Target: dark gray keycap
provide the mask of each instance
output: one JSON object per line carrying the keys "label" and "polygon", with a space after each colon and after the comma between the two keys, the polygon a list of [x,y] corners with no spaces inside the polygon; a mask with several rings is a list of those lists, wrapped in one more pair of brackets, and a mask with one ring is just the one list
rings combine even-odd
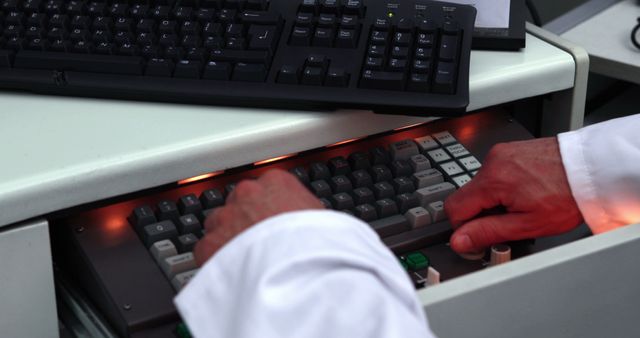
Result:
{"label": "dark gray keycap", "polygon": [[381,200],[387,198],[391,198],[395,196],[396,194],[395,190],[391,184],[385,181],[386,182],[379,182],[374,184],[372,189],[377,200]]}
{"label": "dark gray keycap", "polygon": [[432,167],[428,159],[422,154],[418,154],[420,155],[415,155],[410,158],[409,163],[412,167],[413,168],[413,172],[417,172],[425,170],[426,170]]}
{"label": "dark gray keycap", "polygon": [[407,160],[395,160],[391,162],[390,167],[392,173],[394,177],[405,177],[409,176],[413,173],[413,169]]}
{"label": "dark gray keycap", "polygon": [[374,181],[374,182],[389,181],[393,179],[393,176],[391,171],[386,165],[378,164],[373,166],[372,166],[369,171]]}
{"label": "dark gray keycap", "polygon": [[412,208],[417,207],[420,205],[419,200],[413,193],[404,193],[397,196],[396,197],[396,202],[398,206],[399,212],[400,214],[404,214],[407,211]]}
{"label": "dark gray keycap", "polygon": [[324,84],[325,86],[340,87],[347,87],[350,76],[343,68],[334,67],[329,67],[326,76]]}
{"label": "dark gray keycap", "polygon": [[324,70],[320,67],[307,67],[303,70],[301,83],[305,85],[322,85],[323,80],[324,76]]}
{"label": "dark gray keycap", "polygon": [[456,73],[455,64],[442,61],[438,63],[435,74],[433,85],[433,91],[438,93],[447,94],[455,94],[455,81]]}
{"label": "dark gray keycap", "polygon": [[176,205],[173,201],[163,200],[158,203],[157,206],[158,211],[157,212],[157,216],[158,220],[171,220],[177,222],[180,216],[179,211]]}
{"label": "dark gray keycap", "polygon": [[193,251],[193,249],[198,239],[195,235],[191,233],[189,233],[182,235],[178,236],[175,243],[179,253],[181,253]]}
{"label": "dark gray keycap", "polygon": [[209,55],[210,57],[210,61],[231,62],[237,62],[251,64],[262,64],[269,63],[270,60],[268,51],[258,50],[241,50],[219,49],[213,49]]}
{"label": "dark gray keycap", "polygon": [[331,197],[332,193],[331,187],[329,185],[326,181],[322,180],[318,180],[311,182],[310,186],[311,190],[316,196],[320,198],[324,197],[328,198]]}
{"label": "dark gray keycap", "polygon": [[293,65],[283,65],[279,71],[278,76],[276,81],[277,83],[294,84],[298,84],[300,77],[300,73],[299,68]]}
{"label": "dark gray keycap", "polygon": [[144,226],[158,222],[152,210],[148,205],[144,205],[134,209],[129,217],[129,222],[137,231],[141,231]]}
{"label": "dark gray keycap", "polygon": [[311,164],[309,169],[311,178],[312,181],[319,180],[329,180],[331,177],[331,172],[329,168],[326,164],[319,162],[315,162]]}
{"label": "dark gray keycap", "polygon": [[379,217],[383,218],[398,214],[398,210],[397,205],[392,199],[388,198],[383,198],[385,199],[378,200],[375,202],[375,206]]}
{"label": "dark gray keycap", "polygon": [[353,188],[350,180],[344,175],[340,175],[332,177],[329,181],[329,185],[331,186],[333,192],[336,193],[345,192],[349,192],[354,189]]}
{"label": "dark gray keycap", "polygon": [[224,197],[221,191],[215,188],[213,189],[205,190],[200,196],[200,200],[202,205],[205,209],[209,209],[224,205]]}
{"label": "dark gray keycap", "polygon": [[395,190],[396,194],[413,193],[416,189],[414,184],[411,179],[410,179],[406,177],[396,177],[398,178],[394,178],[394,179],[391,183]]}
{"label": "dark gray keycap", "polygon": [[363,204],[356,206],[354,210],[355,216],[361,219],[366,222],[370,222],[376,220],[377,218],[377,214],[376,209],[372,205],[367,203],[368,204]]}
{"label": "dark gray keycap", "polygon": [[339,193],[332,195],[331,199],[334,209],[339,210],[351,209],[355,207],[355,204],[351,195],[347,194],[349,193],[341,192],[343,193]]}
{"label": "dark gray keycap", "polygon": [[193,214],[187,214],[180,217],[177,223],[175,224],[180,234],[185,234],[190,233],[197,234],[202,228],[201,224],[198,218]]}
{"label": "dark gray keycap", "polygon": [[390,162],[391,158],[391,157],[389,153],[384,147],[378,146],[376,147],[375,147],[370,150],[371,162],[372,165],[381,164],[386,164]]}
{"label": "dark gray keycap", "polygon": [[203,79],[220,80],[228,80],[230,77],[232,71],[232,67],[231,63],[226,62],[210,61],[205,66],[203,74]]}
{"label": "dark gray keycap", "polygon": [[319,198],[320,202],[323,204],[326,209],[333,209],[333,206],[331,202],[326,198]]}
{"label": "dark gray keycap", "polygon": [[138,75],[143,75],[143,58],[136,56],[122,56],[72,53],[64,53],[21,50],[15,55],[14,68],[46,69],[53,69],[61,71],[73,71]]}
{"label": "dark gray keycap", "polygon": [[328,165],[331,171],[334,176],[339,175],[346,175],[350,173],[351,169],[348,162],[344,157],[341,156],[332,158],[328,161]]}
{"label": "dark gray keycap", "polygon": [[232,75],[232,80],[236,81],[259,82],[263,82],[265,79],[267,71],[264,64],[256,64],[244,63],[240,62],[235,65]]}
{"label": "dark gray keycap", "polygon": [[398,90],[402,90],[404,86],[405,78],[404,72],[390,72],[369,70],[365,70],[362,75],[360,83],[360,87],[364,88],[375,89]]}
{"label": "dark gray keycap", "polygon": [[350,154],[348,158],[348,160],[352,170],[368,169],[371,165],[369,160],[369,156],[367,153],[363,152],[355,152],[351,154]]}
{"label": "dark gray keycap", "polygon": [[298,166],[300,167],[296,167],[289,170],[293,175],[297,177],[299,181],[305,185],[307,185],[310,183],[310,179],[308,174],[305,168]]}
{"label": "dark gray keycap", "polygon": [[373,191],[367,187],[362,187],[360,188],[356,188],[352,193],[355,203],[359,205],[360,204],[373,204],[375,201],[375,197]]}
{"label": "dark gray keycap", "polygon": [[142,239],[146,246],[149,247],[154,243],[166,239],[171,239],[178,236],[178,232],[176,228],[173,223],[169,220],[165,220],[160,222],[148,225],[143,228]]}
{"label": "dark gray keycap", "polygon": [[178,202],[178,206],[180,213],[184,215],[187,214],[198,214],[202,210],[202,206],[200,201],[195,194],[190,194],[185,196],[181,196]]}
{"label": "dark gray keycap", "polygon": [[364,187],[368,187],[373,185],[373,180],[371,176],[367,171],[363,170],[357,170],[352,172],[349,176],[350,180],[351,178],[352,183],[355,188]]}
{"label": "dark gray keycap", "polygon": [[402,215],[395,215],[383,218],[370,222],[371,227],[376,231],[381,238],[383,238],[402,233],[409,229],[409,224],[407,219]]}
{"label": "dark gray keycap", "polygon": [[457,53],[459,41],[459,37],[456,35],[443,35],[440,42],[439,54],[439,58],[443,60],[452,61],[457,58]]}

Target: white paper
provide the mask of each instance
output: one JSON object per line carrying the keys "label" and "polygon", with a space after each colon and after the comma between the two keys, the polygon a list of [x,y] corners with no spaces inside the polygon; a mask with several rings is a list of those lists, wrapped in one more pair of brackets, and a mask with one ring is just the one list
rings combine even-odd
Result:
{"label": "white paper", "polygon": [[482,28],[509,28],[510,0],[444,0],[447,2],[472,5],[476,8],[478,13],[476,18],[475,27]]}

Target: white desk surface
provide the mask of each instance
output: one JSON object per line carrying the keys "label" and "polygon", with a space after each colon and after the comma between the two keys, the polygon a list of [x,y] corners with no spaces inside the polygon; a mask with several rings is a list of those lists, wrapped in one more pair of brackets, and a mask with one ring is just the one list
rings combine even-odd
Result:
{"label": "white desk surface", "polygon": [[[367,111],[311,112],[251,109],[57,97],[3,92],[0,97],[0,227],[5,225],[77,205],[164,184],[200,174],[237,166],[276,156],[323,146],[342,140],[372,134],[430,119],[424,118],[376,115]],[[527,48],[519,52],[496,52],[476,51],[472,52],[470,86],[471,100],[470,111],[506,102],[572,88],[576,66],[571,55],[535,37],[527,35]]]}
{"label": "white desk surface", "polygon": [[[604,75],[640,84],[640,50],[634,47],[630,39],[632,29],[637,23],[637,19],[640,15],[640,7],[635,0],[625,0],[613,5],[574,27],[560,36],[583,47],[588,51],[591,61],[591,71]],[[640,32],[637,38],[640,39]]]}

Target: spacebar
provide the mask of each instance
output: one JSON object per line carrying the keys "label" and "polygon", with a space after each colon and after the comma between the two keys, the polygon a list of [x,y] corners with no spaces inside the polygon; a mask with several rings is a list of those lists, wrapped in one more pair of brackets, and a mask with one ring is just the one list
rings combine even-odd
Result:
{"label": "spacebar", "polygon": [[391,250],[395,253],[402,253],[413,250],[419,249],[436,244],[443,243],[447,243],[452,233],[452,229],[448,221],[442,221],[395,235],[387,237],[382,239],[383,243]]}
{"label": "spacebar", "polygon": [[27,51],[20,51],[15,55],[14,68],[47,69],[62,71],[96,72],[101,73],[142,75],[143,71],[143,61],[142,57],[87,54],[60,53],[52,52]]}

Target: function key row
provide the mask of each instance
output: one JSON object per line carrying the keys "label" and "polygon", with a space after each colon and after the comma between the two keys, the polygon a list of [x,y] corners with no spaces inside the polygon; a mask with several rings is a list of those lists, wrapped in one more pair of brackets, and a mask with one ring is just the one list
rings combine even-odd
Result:
{"label": "function key row", "polygon": [[333,14],[338,15],[343,14],[350,15],[354,15],[361,18],[365,15],[366,7],[362,0],[302,0],[299,5],[299,12],[304,13],[309,13],[315,15],[322,13],[325,14]]}

